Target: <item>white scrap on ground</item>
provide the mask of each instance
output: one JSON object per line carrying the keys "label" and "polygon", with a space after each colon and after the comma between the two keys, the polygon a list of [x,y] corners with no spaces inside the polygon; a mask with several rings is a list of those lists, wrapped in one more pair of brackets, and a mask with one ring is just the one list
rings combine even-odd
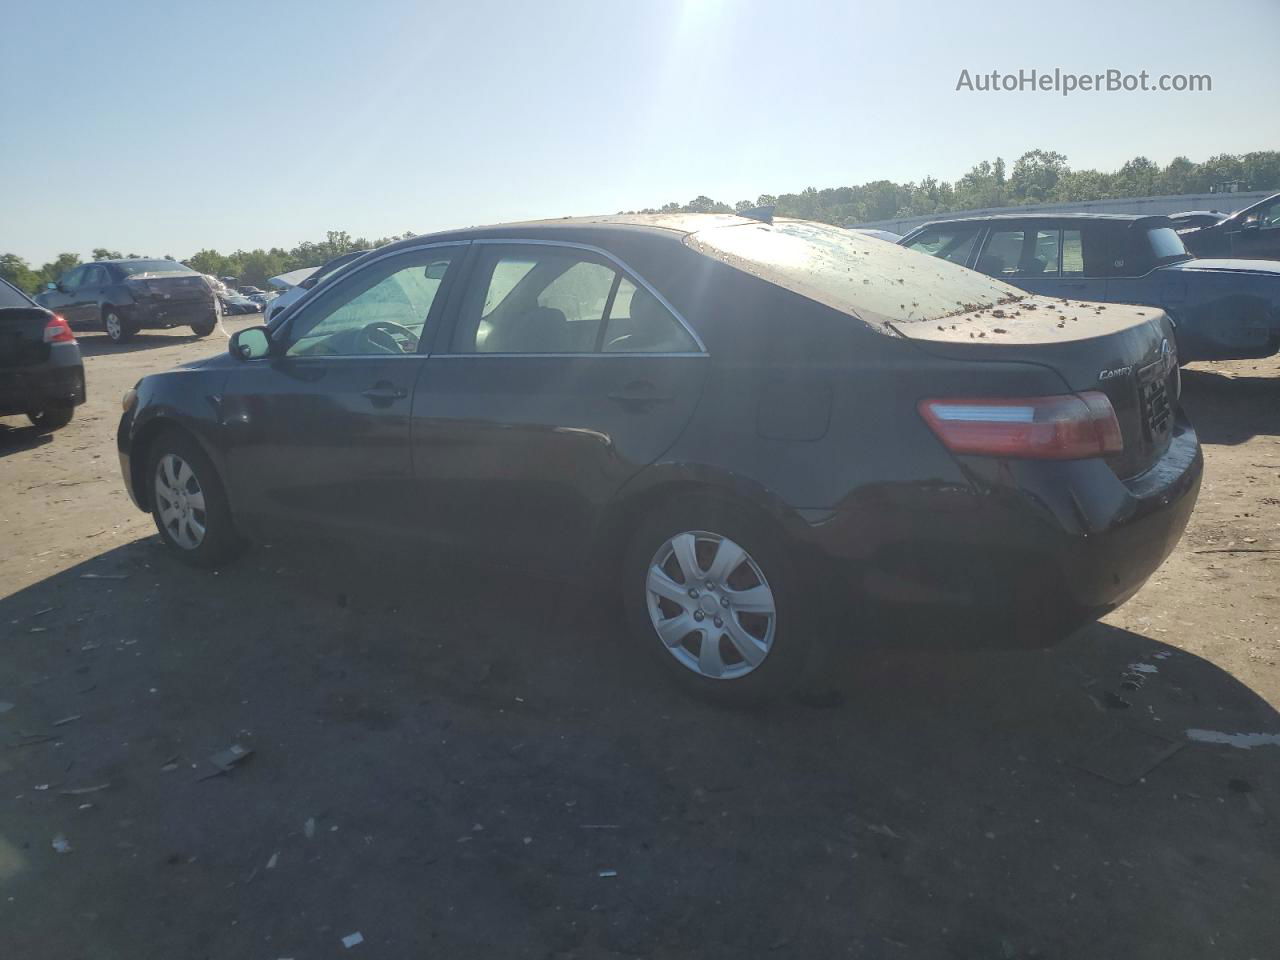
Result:
{"label": "white scrap on ground", "polygon": [[1280,733],[1229,733],[1200,729],[1188,729],[1185,734],[1190,740],[1207,743],[1223,744],[1243,749],[1250,749],[1254,747],[1267,745],[1280,746]]}

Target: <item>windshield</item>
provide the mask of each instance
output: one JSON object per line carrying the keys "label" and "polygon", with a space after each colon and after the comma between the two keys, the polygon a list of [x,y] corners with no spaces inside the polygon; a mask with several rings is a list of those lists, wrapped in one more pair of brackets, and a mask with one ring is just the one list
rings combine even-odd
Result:
{"label": "windshield", "polygon": [[172,273],[195,275],[196,272],[179,262],[163,259],[159,260],[139,259],[120,262],[112,265],[126,276],[133,276],[145,274]]}
{"label": "windshield", "polygon": [[869,322],[928,320],[1022,298],[1025,293],[1011,286],[954,264],[837,227],[802,221],[775,221],[771,226],[764,223],[718,227],[692,234],[685,240],[690,247],[768,281]]}
{"label": "windshield", "polygon": [[1147,230],[1147,232],[1153,255],[1157,261],[1190,256],[1181,238],[1172,227],[1160,227]]}

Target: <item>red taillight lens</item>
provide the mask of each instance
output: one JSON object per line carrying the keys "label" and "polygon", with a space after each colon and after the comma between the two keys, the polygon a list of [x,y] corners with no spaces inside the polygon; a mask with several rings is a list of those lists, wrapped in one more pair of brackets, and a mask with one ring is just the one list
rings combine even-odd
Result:
{"label": "red taillight lens", "polygon": [[933,431],[952,452],[1014,458],[1054,459],[1076,459],[1101,456],[1122,451],[1123,439],[1113,407],[1105,394],[1093,390],[1077,394],[1026,398],[929,399],[920,401],[918,409]]}
{"label": "red taillight lens", "polygon": [[43,335],[44,343],[75,343],[75,338],[65,319],[55,314],[46,324]]}

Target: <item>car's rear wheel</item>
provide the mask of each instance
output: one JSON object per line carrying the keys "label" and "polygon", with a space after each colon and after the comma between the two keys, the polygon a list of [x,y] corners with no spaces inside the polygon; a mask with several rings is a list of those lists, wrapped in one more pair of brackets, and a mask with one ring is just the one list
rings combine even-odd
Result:
{"label": "car's rear wheel", "polygon": [[751,703],[778,697],[792,690],[802,679],[818,645],[803,595],[785,549],[771,529],[748,512],[716,498],[699,496],[672,502],[644,518],[632,538],[623,565],[623,597],[630,633],[672,678],[698,694],[720,702]]}
{"label": "car's rear wheel", "polygon": [[162,539],[184,562],[201,567],[215,567],[233,559],[246,545],[235,528],[221,481],[213,464],[193,440],[177,432],[162,434],[151,446],[148,461],[148,472],[153,517]]}
{"label": "car's rear wheel", "polygon": [[214,330],[217,323],[216,318],[205,323],[197,324],[192,324],[191,328],[194,334],[198,337],[205,337],[211,334]]}
{"label": "car's rear wheel", "polygon": [[42,408],[28,413],[28,417],[32,423],[38,430],[51,431],[59,429],[67,425],[72,419],[74,412],[74,404],[69,402],[55,402],[47,404]]}
{"label": "car's rear wheel", "polygon": [[136,332],[133,326],[129,324],[122,314],[114,308],[108,307],[103,311],[103,328],[110,340],[114,343],[119,344],[128,341]]}

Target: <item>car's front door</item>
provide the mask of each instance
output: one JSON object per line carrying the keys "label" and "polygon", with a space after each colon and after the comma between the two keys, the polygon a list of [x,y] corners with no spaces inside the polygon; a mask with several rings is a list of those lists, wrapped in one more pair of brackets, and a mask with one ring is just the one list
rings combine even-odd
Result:
{"label": "car's front door", "polygon": [[452,327],[442,332],[418,382],[413,405],[414,471],[419,484],[422,521],[436,539],[466,551],[556,575],[580,572],[602,509],[626,481],[669,449],[687,423],[700,395],[708,361],[701,343],[655,291],[604,252],[571,245],[478,242]]}
{"label": "car's front door", "polygon": [[58,278],[56,287],[44,291],[38,300],[42,305],[60,315],[71,325],[78,328],[86,323],[85,313],[79,300],[82,288],[82,279],[88,269],[88,265],[81,265],[65,272]]}
{"label": "car's front door", "polygon": [[273,333],[273,355],[238,365],[230,376],[221,405],[227,445],[227,467],[233,510],[247,526],[263,530],[304,525],[371,534],[403,533],[414,499],[409,442],[409,419],[415,382],[426,357],[419,347],[437,321],[464,244],[433,244],[399,251],[374,259],[313,299]]}
{"label": "car's front door", "polygon": [[1243,218],[1241,223],[1228,234],[1230,240],[1231,256],[1239,258],[1273,258],[1280,257],[1280,198],[1264,206],[1260,206]]}

